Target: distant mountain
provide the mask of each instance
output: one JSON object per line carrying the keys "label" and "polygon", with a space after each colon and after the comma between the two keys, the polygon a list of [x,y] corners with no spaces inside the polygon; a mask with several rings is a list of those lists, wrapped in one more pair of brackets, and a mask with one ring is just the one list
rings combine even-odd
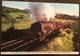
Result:
{"label": "distant mountain", "polygon": [[74,15],[73,16],[65,14],[57,13],[56,12],[55,18],[62,19],[73,20],[78,20],[80,18],[78,16]]}

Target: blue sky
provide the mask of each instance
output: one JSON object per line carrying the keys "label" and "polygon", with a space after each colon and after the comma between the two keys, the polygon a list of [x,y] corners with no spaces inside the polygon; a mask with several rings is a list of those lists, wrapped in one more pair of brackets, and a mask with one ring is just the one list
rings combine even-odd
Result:
{"label": "blue sky", "polygon": [[[50,3],[53,6],[56,13],[63,13],[63,14],[76,15],[79,16],[79,4],[65,4],[65,3],[63,4],[63,3]],[[12,8],[18,8],[18,9],[22,9],[23,10],[26,9],[26,8],[29,9],[29,3],[31,3],[31,2],[19,2],[19,1],[2,1],[2,6],[12,7]],[[32,2],[33,3],[33,2]]]}

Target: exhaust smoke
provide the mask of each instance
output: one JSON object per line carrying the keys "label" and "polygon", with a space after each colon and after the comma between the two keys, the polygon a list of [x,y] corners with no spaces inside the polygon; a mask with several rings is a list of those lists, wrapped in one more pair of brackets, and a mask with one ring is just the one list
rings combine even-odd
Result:
{"label": "exhaust smoke", "polygon": [[53,6],[50,5],[52,4],[46,3],[31,3],[30,2],[29,7],[31,11],[31,15],[32,13],[31,17],[35,19],[37,21],[49,21],[49,20],[51,17],[54,18],[55,14]]}

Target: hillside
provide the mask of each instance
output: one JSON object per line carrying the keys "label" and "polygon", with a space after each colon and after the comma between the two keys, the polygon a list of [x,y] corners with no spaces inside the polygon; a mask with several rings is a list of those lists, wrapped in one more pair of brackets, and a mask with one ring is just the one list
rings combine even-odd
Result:
{"label": "hillside", "polygon": [[[43,45],[42,46],[36,49],[36,51],[48,51],[48,52],[55,52],[55,51],[60,51],[61,52],[62,51],[63,52],[63,51],[65,52],[68,51],[69,52],[69,51],[79,51],[79,33],[77,31],[75,32],[71,27],[75,25],[70,26],[70,28],[63,29],[62,31],[59,33],[59,35],[56,36],[53,34],[55,37],[52,37],[52,39],[51,40],[47,39],[45,42],[47,42],[47,44]],[[79,29],[76,29],[78,26],[77,27],[74,27],[74,29],[79,30]],[[75,24],[76,25],[76,24]],[[77,33],[76,32],[77,32]]]}
{"label": "hillside", "polygon": [[11,8],[3,6],[2,9],[2,31],[6,31],[8,28],[13,27],[15,28],[13,29],[24,29],[29,28],[33,21],[32,22],[29,18],[30,14],[29,16],[29,10],[28,9],[24,10],[22,10],[15,8]]}

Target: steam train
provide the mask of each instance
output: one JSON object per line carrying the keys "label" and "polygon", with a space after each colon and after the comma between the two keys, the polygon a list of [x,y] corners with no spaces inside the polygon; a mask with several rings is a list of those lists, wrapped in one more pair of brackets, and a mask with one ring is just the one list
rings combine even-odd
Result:
{"label": "steam train", "polygon": [[68,25],[72,23],[71,22],[67,23],[68,22],[59,22],[47,21],[40,21],[33,23],[30,28],[31,32],[30,30],[31,36],[32,36],[38,39],[39,40],[40,40],[39,37],[43,36],[47,36],[48,35],[55,30],[59,30],[59,29]]}

